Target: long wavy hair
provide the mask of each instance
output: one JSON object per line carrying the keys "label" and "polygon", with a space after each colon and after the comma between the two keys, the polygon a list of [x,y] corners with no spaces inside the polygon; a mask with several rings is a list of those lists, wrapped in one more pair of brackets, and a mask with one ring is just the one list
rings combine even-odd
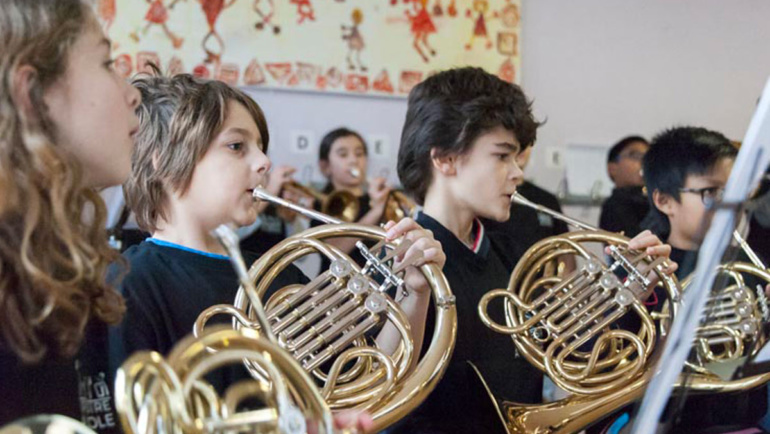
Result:
{"label": "long wavy hair", "polygon": [[[37,362],[46,357],[70,357],[79,349],[87,322],[94,316],[108,324],[120,321],[125,308],[121,296],[105,282],[106,267],[119,255],[108,246],[104,228],[106,207],[95,190],[84,185],[81,165],[55,142],[56,127],[50,119],[43,98],[44,91],[64,75],[72,46],[90,22],[97,25],[91,5],[82,0],[1,0],[0,5],[0,160],[0,349],[13,352],[25,363]],[[26,65],[31,66],[35,72],[30,88],[31,109],[14,99],[14,78],[19,68]]]}

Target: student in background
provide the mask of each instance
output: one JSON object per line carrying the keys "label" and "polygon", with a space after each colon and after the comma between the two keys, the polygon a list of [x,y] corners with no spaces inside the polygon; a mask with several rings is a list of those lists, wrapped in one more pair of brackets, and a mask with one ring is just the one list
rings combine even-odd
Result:
{"label": "student in background", "polygon": [[[378,225],[382,218],[386,202],[391,189],[383,177],[367,179],[368,152],[366,144],[362,136],[355,131],[344,127],[332,130],[322,138],[319,148],[319,167],[322,174],[327,178],[328,182],[322,193],[329,194],[339,191],[347,191],[357,198],[359,211],[353,222],[369,225]],[[329,242],[348,254],[358,263],[363,263],[363,257],[355,247],[355,240],[347,238],[329,239]],[[326,269],[330,263],[323,257],[321,270]],[[317,201],[314,206],[317,210],[321,210],[321,203]],[[314,220],[310,226],[316,226],[323,223]]]}
{"label": "student in background", "polygon": [[599,227],[610,232],[621,232],[630,239],[641,232],[640,224],[649,210],[649,204],[643,192],[642,165],[642,160],[649,147],[649,143],[641,136],[628,136],[616,143],[609,151],[607,162],[607,171],[615,186],[610,197],[603,203],[600,216]]}

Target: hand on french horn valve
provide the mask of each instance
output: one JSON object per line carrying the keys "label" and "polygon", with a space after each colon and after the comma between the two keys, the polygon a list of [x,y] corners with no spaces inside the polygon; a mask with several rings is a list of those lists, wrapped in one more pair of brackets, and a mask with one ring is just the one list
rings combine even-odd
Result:
{"label": "hand on french horn valve", "polygon": [[441,270],[447,260],[440,243],[435,240],[432,232],[423,228],[411,218],[404,218],[398,222],[390,221],[383,226],[386,231],[386,241],[392,241],[401,237],[412,243],[407,250],[396,258],[394,266],[395,273],[406,269],[404,281],[408,289],[418,294],[428,294],[430,289],[429,283],[421,272],[415,268],[427,264],[434,264]]}
{"label": "hand on french horn valve", "polygon": [[[628,245],[628,249],[643,252],[654,258],[662,258],[666,259],[663,271],[666,275],[673,275],[678,268],[678,264],[670,259],[672,248],[669,244],[665,244],[655,235],[649,230],[644,230],[629,241]],[[658,282],[658,278],[656,274],[649,269],[646,277],[651,281],[649,289],[653,288]],[[610,254],[609,247],[605,247],[605,253]]]}

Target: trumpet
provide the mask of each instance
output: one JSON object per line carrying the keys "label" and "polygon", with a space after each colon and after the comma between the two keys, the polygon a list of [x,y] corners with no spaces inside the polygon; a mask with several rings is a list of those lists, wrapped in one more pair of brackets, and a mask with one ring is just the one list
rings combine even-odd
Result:
{"label": "trumpet", "polygon": [[[385,223],[388,221],[393,221],[397,222],[406,217],[409,217],[413,215],[416,208],[416,203],[401,190],[391,189],[387,197],[382,217],[380,223]],[[361,175],[361,171],[356,168],[351,168],[349,172],[353,177],[360,179]]]}
{"label": "trumpet", "polygon": [[[420,358],[419,348],[415,348],[407,316],[387,291],[394,290],[404,296],[409,295],[400,274],[408,264],[390,265],[392,260],[409,248],[409,242],[404,240],[385,244],[385,231],[378,227],[344,223],[340,219],[296,205],[258,188],[253,191],[255,199],[286,207],[307,217],[327,223],[287,238],[264,254],[248,271],[248,282],[243,281],[232,305],[215,305],[201,313],[194,326],[194,335],[202,334],[208,321],[216,315],[230,316],[234,329],[259,334],[274,334],[280,347],[288,351],[299,364],[322,388],[322,397],[333,411],[351,408],[370,411],[377,431],[386,428],[418,406],[436,385],[445,370],[454,346],[457,319],[453,296],[441,270],[435,265],[423,265],[419,269],[429,282],[435,307],[436,327],[428,349]],[[272,296],[266,297],[267,290],[279,274],[297,259],[312,253],[319,253],[330,259],[331,267],[306,285],[294,284],[278,289]],[[336,247],[323,241],[334,237],[351,237],[376,240],[377,244],[369,249],[361,240],[355,244],[367,261],[362,268]],[[370,332],[386,326],[392,327],[401,338],[393,354],[386,354],[371,342]],[[266,321],[259,319],[254,309],[265,300]]]}

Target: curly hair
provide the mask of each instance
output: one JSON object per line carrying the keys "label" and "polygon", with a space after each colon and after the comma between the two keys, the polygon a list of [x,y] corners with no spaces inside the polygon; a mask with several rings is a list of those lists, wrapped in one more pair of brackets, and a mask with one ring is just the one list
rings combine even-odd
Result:
{"label": "curly hair", "polygon": [[[107,323],[117,323],[125,310],[123,298],[105,282],[106,267],[119,256],[107,243],[104,227],[106,212],[104,203],[94,189],[85,186],[81,165],[55,142],[56,127],[51,120],[43,98],[44,91],[65,75],[71,48],[89,25],[99,26],[90,5],[83,0],[3,0],[0,4],[0,144],[0,291],[0,347],[13,351],[23,362],[34,363],[46,357],[70,357],[79,349],[87,322],[94,316]],[[31,107],[27,108],[14,98],[14,80],[21,67],[32,67],[34,71],[29,93]]]}

